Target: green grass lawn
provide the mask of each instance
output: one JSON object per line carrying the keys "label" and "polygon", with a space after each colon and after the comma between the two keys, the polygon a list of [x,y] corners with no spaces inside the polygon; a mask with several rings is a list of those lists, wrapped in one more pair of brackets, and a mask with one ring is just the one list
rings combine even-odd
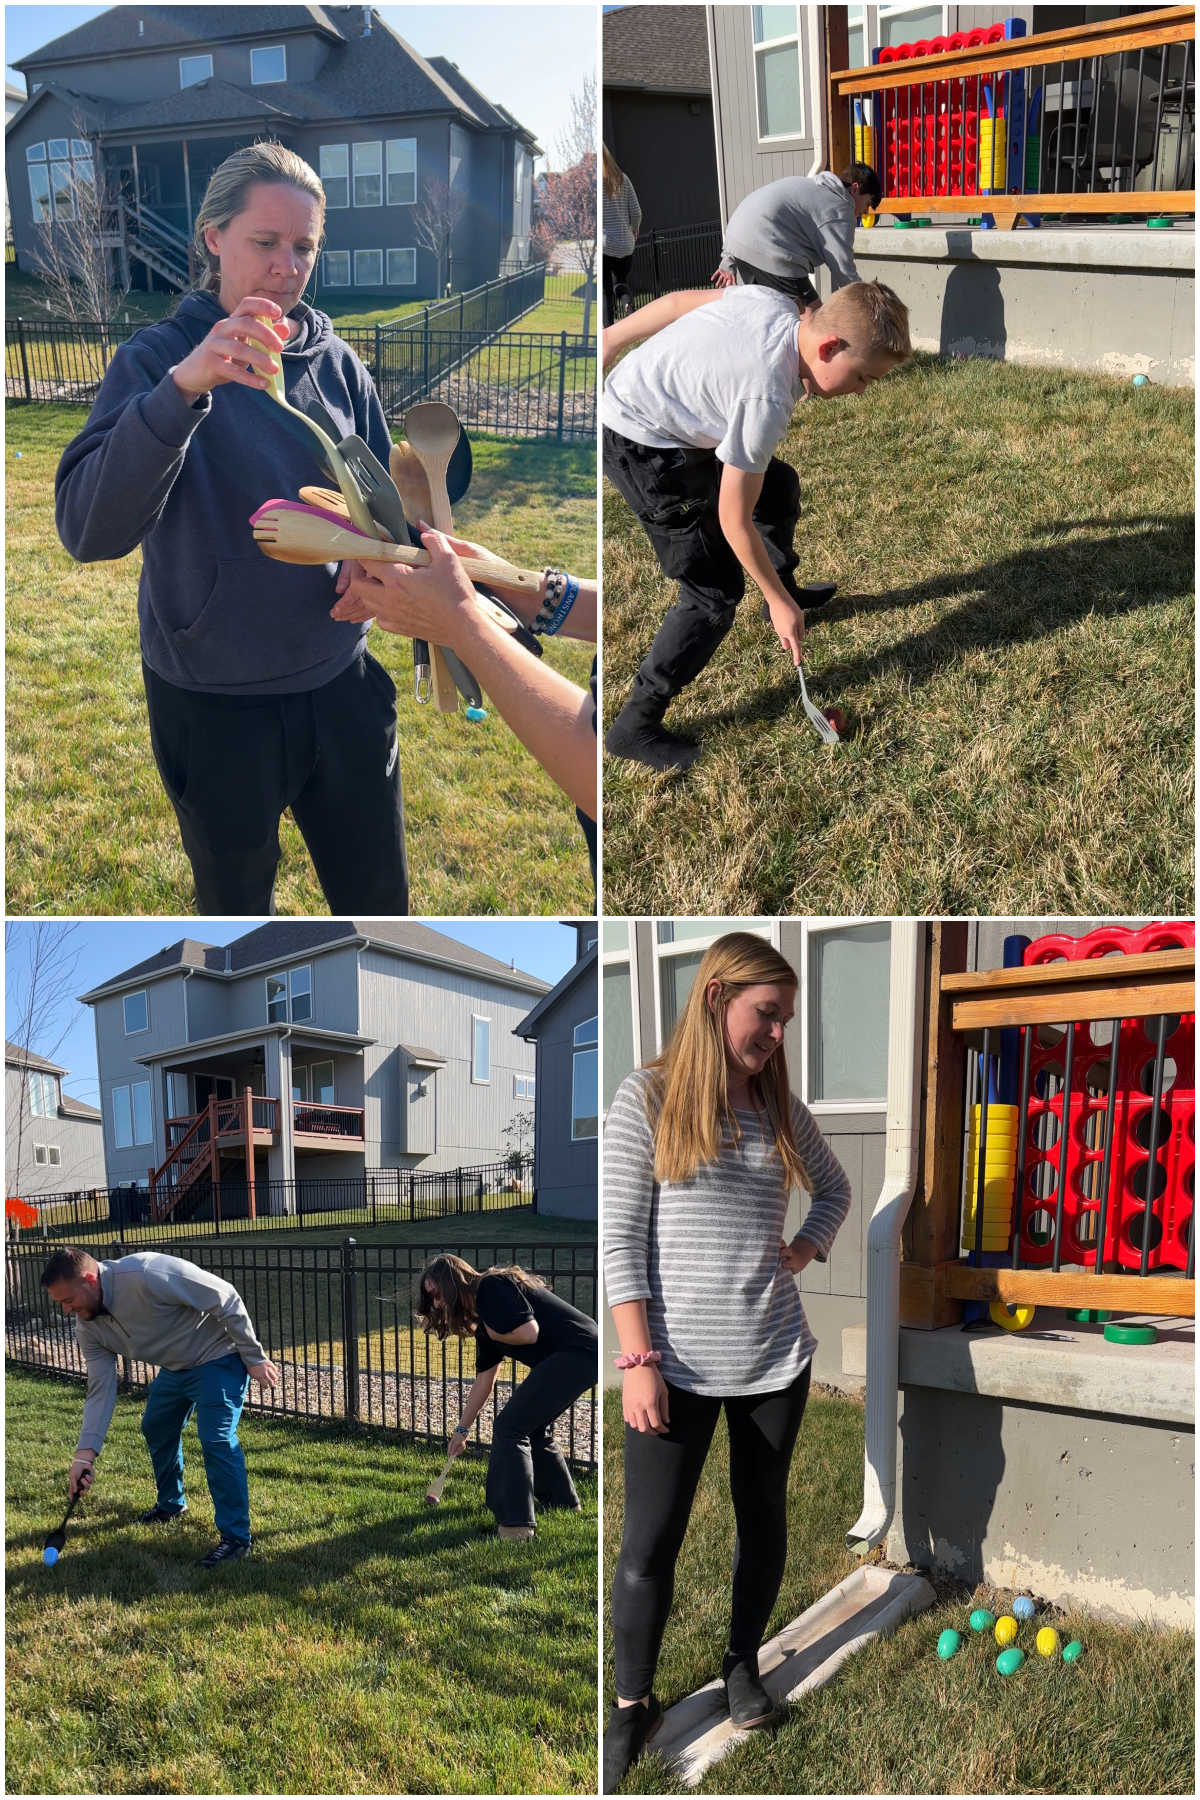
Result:
{"label": "green grass lawn", "polygon": [[482,1459],[458,1463],[436,1512],[422,1503],[440,1457],[380,1433],[343,1434],[246,1417],[240,1430],[250,1473],[256,1556],[212,1573],[195,1566],[215,1538],[197,1442],[187,1435],[189,1513],[176,1527],[154,1529],[132,1522],[154,1497],[136,1400],[120,1400],[94,1490],[68,1527],[67,1549],[53,1570],[40,1560],[44,1536],[60,1521],[82,1389],[10,1370],[7,1377],[7,1791],[11,1793],[575,1793],[595,1790],[596,1483],[581,1484],[582,1515],[545,1514],[533,1544],[503,1543],[488,1535]]}
{"label": "green grass lawn", "polygon": [[[605,908],[614,913],[1189,913],[1193,904],[1193,394],[980,360],[949,362],[923,357],[860,397],[801,405],[781,450],[802,479],[798,581],[837,580],[839,595],[811,619],[805,668],[813,704],[843,708],[850,730],[841,747],[825,748],[801,711],[796,682],[752,590],[715,659],[670,710],[667,723],[701,738],[703,754],[688,774],[660,776],[618,759],[605,759]],[[674,594],[622,500],[610,489],[605,499],[605,714],[611,721]]]}
{"label": "green grass lawn", "polygon": [[[7,892],[9,911],[30,914],[181,914],[193,908],[192,877],[151,755],[141,681],[136,612],[140,551],[118,562],[77,565],[58,542],[53,520],[53,477],[61,450],[87,418],[83,407],[9,406],[6,413]],[[592,889],[584,844],[572,807],[494,712],[480,725],[414,704],[411,643],[375,628],[369,646],[397,683],[413,912],[451,914],[570,914],[591,911]],[[459,529],[526,567],[555,563],[586,575],[595,572],[595,456],[592,447],[474,440],[474,483],[455,515]],[[282,914],[318,914],[328,910],[291,817],[284,819],[277,907]],[[579,685],[587,684],[592,647],[553,639],[546,660]]]}
{"label": "green grass lawn", "polygon": [[[1002,1611],[996,1590],[939,1583],[935,1605],[848,1660],[829,1684],[798,1701],[777,1730],[754,1735],[710,1770],[696,1791],[713,1794],[839,1794],[1194,1793],[1194,1635],[1101,1623],[1082,1613],[1053,1616],[1060,1633],[1083,1641],[1085,1656],[1073,1667],[1032,1654],[1018,1676],[1006,1681],[995,1672],[995,1644],[971,1634],[965,1622],[975,1604]],[[769,1636],[823,1596],[858,1565],[843,1543],[862,1502],[863,1410],[853,1401],[814,1391],[800,1432],[789,1485],[789,1561]],[[728,1494],[726,1433],[722,1420],[709,1455],[677,1570],[674,1611],[668,1624],[654,1690],[667,1706],[718,1675],[727,1638],[730,1567],[735,1531]],[[604,1567],[609,1585],[621,1541],[623,1425],[619,1391],[604,1396]],[[689,1793],[650,1750],[627,1776],[622,1792]],[[935,1643],[948,1625],[970,1640],[950,1663],[938,1660]],[[611,1661],[603,1681],[607,1700],[612,1696]]]}

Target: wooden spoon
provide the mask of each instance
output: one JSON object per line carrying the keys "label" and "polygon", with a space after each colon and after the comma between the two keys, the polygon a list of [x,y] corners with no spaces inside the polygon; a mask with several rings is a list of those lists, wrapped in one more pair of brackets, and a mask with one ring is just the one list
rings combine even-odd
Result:
{"label": "wooden spoon", "polygon": [[431,523],[442,532],[452,531],[452,519],[446,481],[446,473],[461,432],[458,416],[450,406],[439,402],[423,402],[409,409],[405,416],[404,427],[406,439],[421,461],[429,484],[431,507]]}

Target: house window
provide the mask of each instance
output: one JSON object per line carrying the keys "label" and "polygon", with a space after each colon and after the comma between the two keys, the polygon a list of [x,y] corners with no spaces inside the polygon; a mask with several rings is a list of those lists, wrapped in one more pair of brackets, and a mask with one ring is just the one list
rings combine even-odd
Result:
{"label": "house window", "polygon": [[416,247],[392,249],[387,250],[387,285],[392,286],[409,286],[416,284]]}
{"label": "house window", "polygon": [[[416,138],[387,140],[386,149],[387,205],[407,205],[416,201]],[[455,128],[451,126],[451,186],[455,178],[454,155],[454,142]]]}
{"label": "house window", "polygon": [[312,1099],[315,1104],[333,1105],[335,1099],[334,1080],[334,1068],[331,1060],[311,1065],[310,1076],[310,1084]]}
{"label": "house window", "polygon": [[34,225],[56,221],[73,221],[76,217],[77,191],[94,186],[94,164],[91,147],[85,140],[58,138],[29,145],[26,151]]}
{"label": "house window", "polygon": [[329,288],[350,286],[350,251],[327,251],[322,256],[322,284]]}
{"label": "house window", "polygon": [[149,1026],[148,1011],[148,993],[144,990],[137,993],[126,995],[123,1002],[125,1036],[147,1031]]}
{"label": "house window", "polygon": [[212,77],[213,71],[212,55],[206,53],[179,57],[179,85],[182,90]]}
{"label": "house window", "polygon": [[353,144],[353,203],[355,207],[376,207],[382,204],[383,183],[382,178],[382,142],[377,141]]}
{"label": "house window", "polygon": [[601,928],[602,1001],[605,1019],[603,1066],[603,1104],[606,1110],[619,1084],[632,1069],[643,1062],[640,1022],[633,998],[637,990],[637,938],[631,921],[604,919]]}
{"label": "house window", "polygon": [[349,186],[349,152],[347,144],[320,145],[319,156],[319,172],[326,197],[327,209],[344,209],[350,205]]}
{"label": "house window", "polygon": [[311,1097],[310,1080],[310,1069],[306,1066],[299,1066],[293,1065],[291,1090],[293,1103],[308,1103]]}
{"label": "house window", "polygon": [[937,6],[883,3],[878,8],[880,46],[891,46],[944,34],[946,30],[946,7]]}
{"label": "house window", "polygon": [[471,1077],[472,1083],[485,1084],[490,1082],[490,1031],[491,1021],[489,1017],[472,1015],[472,1054]]}
{"label": "house window", "polygon": [[311,971],[310,965],[303,965],[279,975],[266,977],[267,1022],[298,1022],[312,1018]]}
{"label": "house window", "polygon": [[30,1071],[28,1075],[30,1108],[31,1114],[36,1117],[57,1117],[57,1077],[45,1073]]}
{"label": "house window", "polygon": [[184,1073],[167,1073],[167,1097],[168,1113],[171,1118],[184,1118],[190,1116],[189,1077]]}
{"label": "house window", "polygon": [[115,1147],[119,1149],[152,1142],[150,1095],[150,1085],[147,1081],[114,1087],[112,1098]]}
{"label": "house window", "polygon": [[61,1166],[61,1157],[60,1148],[56,1146],[34,1145],[34,1159],[36,1164],[55,1166]]}
{"label": "house window", "polygon": [[752,6],[751,15],[759,139],[803,136],[805,131],[799,8],[792,6]]}
{"label": "house window", "polygon": [[367,249],[354,251],[354,286],[376,290],[382,287],[383,260],[382,251],[378,249]]}
{"label": "house window", "polygon": [[250,53],[251,81],[255,86],[282,82],[286,80],[286,57],[284,45],[266,47],[252,48]]}
{"label": "house window", "polygon": [[597,1016],[576,1026],[573,1036],[571,1121],[571,1140],[592,1139],[598,1137],[598,1079]]}
{"label": "house window", "polygon": [[535,1077],[531,1075],[514,1075],[514,1099],[525,1099],[532,1100],[535,1095]]}
{"label": "house window", "polygon": [[885,920],[835,927],[808,925],[805,987],[807,1040],[806,1098],[811,1102],[831,1104],[886,1103],[889,1018],[890,952],[890,922]]}

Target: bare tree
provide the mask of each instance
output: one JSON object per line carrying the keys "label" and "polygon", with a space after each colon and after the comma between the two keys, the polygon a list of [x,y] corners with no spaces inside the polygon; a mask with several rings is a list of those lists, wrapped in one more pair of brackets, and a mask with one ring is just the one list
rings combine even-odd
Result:
{"label": "bare tree", "polygon": [[585,277],[584,338],[589,336],[591,309],[595,294],[595,275],[598,235],[597,217],[596,80],[588,74],[572,94],[568,123],[556,142],[556,155],[563,169],[545,174],[543,192],[537,203],[533,237],[548,258],[557,245],[566,245],[574,252]]}
{"label": "bare tree", "polygon": [[[93,154],[91,158],[74,158],[71,163],[72,179],[70,187],[51,196],[46,204],[59,211],[57,216],[35,223],[33,261],[46,291],[44,305],[52,316],[69,320],[74,325],[98,322],[107,326],[116,323],[130,289],[127,263],[122,263],[122,272],[115,280],[109,248],[104,241],[117,231],[120,214],[119,194]],[[76,119],[77,142],[86,141],[86,128]]]}
{"label": "bare tree", "polygon": [[[52,1062],[74,1023],[76,969],[82,948],[78,925],[23,921],[5,923],[6,1034],[18,1048]],[[6,1110],[6,1170],[15,1176],[20,1167],[28,1109],[20,1103]],[[27,1082],[27,1071],[23,1071],[21,1083]]]}
{"label": "bare tree", "polygon": [[508,1146],[507,1163],[513,1176],[519,1180],[531,1155],[535,1126],[535,1113],[531,1108],[517,1112],[501,1132]]}
{"label": "bare tree", "polygon": [[[438,294],[453,291],[453,248],[455,232],[466,210],[467,198],[460,188],[437,178],[425,178],[421,199],[413,211],[413,225],[419,243],[433,253],[436,262]],[[446,268],[445,286],[443,288],[443,262]]]}

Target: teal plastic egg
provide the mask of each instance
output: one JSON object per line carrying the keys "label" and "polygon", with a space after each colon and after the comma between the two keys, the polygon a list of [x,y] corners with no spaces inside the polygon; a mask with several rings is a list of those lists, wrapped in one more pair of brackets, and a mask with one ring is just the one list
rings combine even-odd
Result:
{"label": "teal plastic egg", "polygon": [[973,1630],[978,1631],[990,1630],[996,1623],[995,1615],[985,1608],[980,1608],[973,1611],[970,1616],[970,1625]]}
{"label": "teal plastic egg", "polygon": [[1062,1654],[1063,1660],[1068,1663],[1076,1661],[1083,1653],[1084,1648],[1081,1642],[1077,1640],[1073,1640],[1064,1647]]}
{"label": "teal plastic egg", "polygon": [[1025,1659],[1025,1654],[1019,1647],[1012,1646],[1001,1653],[997,1659],[996,1666],[998,1671],[1001,1675],[1008,1676],[1018,1671]]}
{"label": "teal plastic egg", "polygon": [[961,1636],[956,1630],[947,1628],[940,1634],[937,1645],[937,1655],[943,1660],[949,1660],[961,1648],[962,1640]]}

